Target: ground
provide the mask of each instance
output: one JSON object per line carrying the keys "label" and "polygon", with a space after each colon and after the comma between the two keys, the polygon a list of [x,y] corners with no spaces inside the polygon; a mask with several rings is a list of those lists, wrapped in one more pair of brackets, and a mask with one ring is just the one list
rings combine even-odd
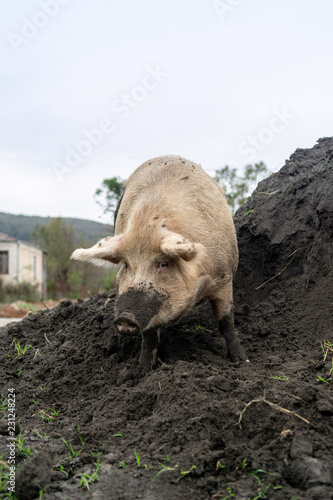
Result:
{"label": "ground", "polygon": [[45,309],[49,309],[59,304],[61,300],[47,300],[43,302],[35,302],[17,301],[10,304],[5,303],[0,305],[0,319],[5,319],[9,318],[11,319],[16,318],[21,319],[30,314],[39,310]]}
{"label": "ground", "polygon": [[[0,378],[1,382],[0,445],[1,467],[4,473],[10,454],[7,417],[15,394],[16,439],[15,458],[17,467],[15,496],[20,499],[140,499],[148,500],[233,499],[332,500],[333,449],[332,445],[333,413],[332,351],[333,347],[333,244],[333,139],[326,138],[310,150],[297,150],[281,170],[260,183],[256,191],[235,217],[240,253],[240,262],[234,289],[236,329],[250,362],[232,364],[225,356],[225,346],[217,331],[209,304],[202,302],[178,324],[163,330],[157,369],[142,377],[138,370],[140,338],[122,336],[116,331],[113,320],[114,292],[95,296],[85,302],[64,301],[52,309],[37,312],[20,321],[0,329]],[[3,479],[1,499],[8,488]]]}

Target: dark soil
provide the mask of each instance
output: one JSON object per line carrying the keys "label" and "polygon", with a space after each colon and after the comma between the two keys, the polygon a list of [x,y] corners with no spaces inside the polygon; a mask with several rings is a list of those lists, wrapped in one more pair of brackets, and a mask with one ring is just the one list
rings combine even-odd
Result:
{"label": "dark soil", "polygon": [[[235,282],[235,315],[238,334],[251,362],[237,365],[225,358],[225,346],[217,331],[209,304],[201,303],[179,324],[163,331],[158,368],[142,378],[138,370],[140,338],[122,336],[114,329],[114,292],[93,297],[86,302],[65,301],[52,310],[39,311],[23,320],[0,329],[0,362],[1,402],[14,387],[16,396],[16,432],[23,449],[16,449],[16,496],[23,500],[39,498],[39,491],[44,488],[43,500],[64,499],[142,499],[149,500],[226,499],[332,499],[333,445],[333,408],[332,353],[323,346],[325,341],[333,342],[333,138],[325,138],[311,150],[297,150],[281,170],[260,183],[256,191],[235,216],[239,242],[240,263]],[[5,411],[0,414],[0,454],[7,463],[9,438]],[[84,473],[91,475],[99,459],[102,465],[98,472],[99,480],[88,485],[90,490],[79,485]],[[13,339],[31,347],[23,354],[17,355]]]}

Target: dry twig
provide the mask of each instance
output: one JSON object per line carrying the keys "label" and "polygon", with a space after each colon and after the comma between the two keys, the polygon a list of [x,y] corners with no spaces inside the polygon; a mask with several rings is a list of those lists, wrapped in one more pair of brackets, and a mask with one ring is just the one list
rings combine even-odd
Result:
{"label": "dry twig", "polygon": [[268,195],[269,198],[270,196],[279,192],[279,190],[278,190],[271,192],[262,192],[255,190],[255,193]]}
{"label": "dry twig", "polygon": [[255,399],[246,404],[243,410],[241,411],[240,416],[238,422],[239,427],[242,428],[241,423],[244,414],[248,407],[254,403],[257,403],[262,402],[267,404],[273,408],[277,410],[286,414],[293,415],[310,425],[312,425],[309,421],[300,415],[294,412],[284,408],[280,406],[265,399],[265,397]]}
{"label": "dry twig", "polygon": [[283,273],[285,270],[291,263],[294,260],[296,252],[297,252],[303,247],[300,247],[289,255],[287,258],[292,257],[290,256],[294,255],[292,258],[284,268],[274,276],[270,278],[263,283],[254,289],[256,290],[260,289],[262,287],[272,280],[274,279]]}

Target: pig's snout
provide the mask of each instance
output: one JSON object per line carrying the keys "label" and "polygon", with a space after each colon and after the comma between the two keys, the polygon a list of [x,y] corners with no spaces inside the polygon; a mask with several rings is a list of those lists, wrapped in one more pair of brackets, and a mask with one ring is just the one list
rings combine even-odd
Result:
{"label": "pig's snout", "polygon": [[115,321],[118,331],[126,334],[135,334],[144,331],[148,326],[153,317],[157,315],[161,306],[163,297],[151,287],[146,286],[141,288],[130,288],[124,293],[117,297],[115,312]]}
{"label": "pig's snout", "polygon": [[115,318],[116,327],[119,332],[132,335],[136,334],[139,330],[140,328],[139,324],[134,315],[130,312],[124,311]]}

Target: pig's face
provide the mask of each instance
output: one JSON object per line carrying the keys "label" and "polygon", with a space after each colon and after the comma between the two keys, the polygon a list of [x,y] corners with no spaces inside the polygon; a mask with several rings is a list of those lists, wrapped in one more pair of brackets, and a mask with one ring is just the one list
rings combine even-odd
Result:
{"label": "pig's face", "polygon": [[129,258],[125,255],[117,277],[116,325],[119,331],[123,331],[128,333],[146,329],[163,324],[174,319],[180,315],[193,294],[193,278],[190,279],[183,274],[189,274],[190,263],[184,263],[180,257],[176,258],[168,257],[164,253],[146,254],[143,250],[142,253]]}
{"label": "pig's face", "polygon": [[116,263],[120,265],[117,277],[117,296],[115,316],[115,321],[119,331],[130,334],[156,327],[178,319],[193,305],[198,289],[198,284],[201,268],[200,264],[204,255],[204,247],[200,244],[193,243],[185,239],[180,235],[164,229],[156,230],[146,228],[144,236],[138,234],[134,231],[110,238],[106,238],[90,249],[86,250],[79,249],[74,252],[72,257],[81,260],[86,260],[98,265],[104,265],[110,263]]}

